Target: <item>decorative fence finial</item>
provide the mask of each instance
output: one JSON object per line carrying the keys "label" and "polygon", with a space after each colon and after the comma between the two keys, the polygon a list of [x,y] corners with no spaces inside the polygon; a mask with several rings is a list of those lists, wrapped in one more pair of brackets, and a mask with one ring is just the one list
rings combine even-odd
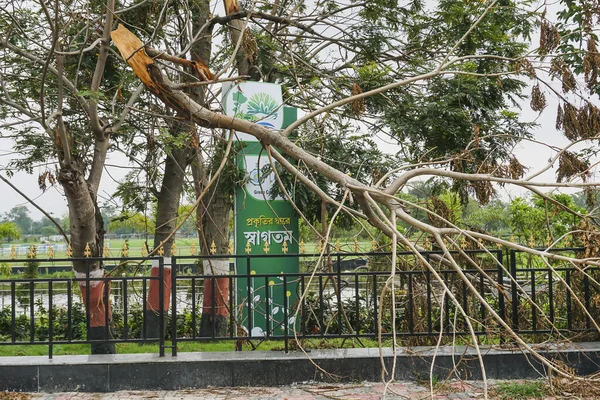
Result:
{"label": "decorative fence finial", "polygon": [[197,254],[197,250],[196,247],[193,242],[192,242],[190,246],[190,253],[193,257],[194,256]]}
{"label": "decorative fence finial", "polygon": [[54,257],[54,250],[52,245],[49,245],[47,249],[47,255],[49,259],[55,258]]}
{"label": "decorative fence finial", "polygon": [[534,246],[535,248],[535,239],[533,235],[534,234],[531,234],[528,242],[529,247],[533,248]]}
{"label": "decorative fence finial", "polygon": [[128,257],[129,255],[129,247],[127,242],[126,241],[123,245],[121,252],[122,257]]}
{"label": "decorative fence finial", "polygon": [[214,239],[212,242],[209,250],[210,254],[216,254],[217,250],[216,243],[215,245]]}
{"label": "decorative fence finial", "polygon": [[67,258],[72,258],[73,256],[73,252],[71,244],[69,242],[68,248],[67,246],[66,254]]}
{"label": "decorative fence finial", "polygon": [[289,250],[288,247],[287,241],[285,239],[282,244],[282,252],[283,254],[287,254]]}
{"label": "decorative fence finial", "polygon": [[265,254],[268,254],[270,250],[269,244],[267,240],[266,242],[265,240],[263,250]]}
{"label": "decorative fence finial", "polygon": [[105,258],[110,256],[110,249],[108,245],[109,244],[105,244],[103,253]]}
{"label": "decorative fence finial", "polygon": [[299,252],[301,253],[305,253],[305,243],[302,239],[299,244]]}
{"label": "decorative fence finial", "polygon": [[36,249],[34,245],[32,244],[29,249],[28,258],[35,258],[36,256]]}
{"label": "decorative fence finial", "polygon": [[426,236],[424,243],[423,248],[424,246],[424,249],[428,251],[431,250],[431,243],[428,236],[427,238]]}
{"label": "decorative fence finial", "polygon": [[91,256],[91,249],[88,242],[87,244],[86,242],[86,245],[84,251],[84,255],[87,259],[88,258]]}
{"label": "decorative fence finial", "polygon": [[16,249],[14,245],[14,243],[11,247],[10,256],[11,259],[16,259],[17,257]]}
{"label": "decorative fence finial", "polygon": [[229,255],[233,255],[235,250],[234,249],[234,244],[232,240],[230,240],[228,246],[227,250]]}
{"label": "decorative fence finial", "polygon": [[252,251],[252,247],[249,241],[247,241],[245,248],[245,252],[248,254],[250,254]]}
{"label": "decorative fence finial", "polygon": [[177,249],[175,241],[173,241],[173,242],[170,249],[170,255],[172,256],[176,256]]}

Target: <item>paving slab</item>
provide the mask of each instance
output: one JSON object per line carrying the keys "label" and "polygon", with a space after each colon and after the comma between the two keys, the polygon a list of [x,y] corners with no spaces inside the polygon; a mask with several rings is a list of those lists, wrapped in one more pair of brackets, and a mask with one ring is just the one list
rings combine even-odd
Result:
{"label": "paving slab", "polygon": [[[296,400],[345,400],[412,399],[416,400],[433,399],[447,400],[458,399],[483,399],[483,385],[479,382],[465,382],[452,381],[441,385],[437,384],[432,398],[429,388],[415,382],[395,382],[388,384],[377,382],[369,382],[334,384],[328,384],[316,382],[307,382],[278,387],[211,387],[199,389],[191,389],[167,391],[163,390],[133,391],[129,390],[106,393],[95,393],[91,392],[83,393],[74,392],[58,393],[28,393],[29,399],[50,400],[69,400],[73,399],[86,400],[144,399],[171,400],[203,399],[208,400],[265,400],[269,399]],[[495,384],[490,382],[490,387]]]}

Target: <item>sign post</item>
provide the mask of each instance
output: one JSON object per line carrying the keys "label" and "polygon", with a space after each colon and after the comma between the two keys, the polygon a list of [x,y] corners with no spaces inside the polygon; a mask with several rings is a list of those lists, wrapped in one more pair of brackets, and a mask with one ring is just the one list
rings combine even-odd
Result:
{"label": "sign post", "polygon": [[[235,222],[235,254],[262,255],[267,257],[236,259],[236,273],[254,276],[249,279],[237,279],[237,308],[242,310],[240,323],[248,330],[250,336],[284,335],[285,319],[290,330],[294,326],[293,309],[298,296],[296,280],[299,269],[299,260],[295,257],[277,257],[272,255],[292,253],[297,255],[299,237],[297,213],[288,201],[280,197],[271,198],[270,190],[277,182],[267,156],[259,142],[249,134],[238,132],[237,137],[241,144],[236,161],[238,167],[244,170],[246,177],[244,186],[236,189],[234,206]],[[281,86],[269,83],[245,82],[224,86],[223,106],[226,114],[253,121],[270,129],[282,129],[296,120],[297,109],[283,106]]]}

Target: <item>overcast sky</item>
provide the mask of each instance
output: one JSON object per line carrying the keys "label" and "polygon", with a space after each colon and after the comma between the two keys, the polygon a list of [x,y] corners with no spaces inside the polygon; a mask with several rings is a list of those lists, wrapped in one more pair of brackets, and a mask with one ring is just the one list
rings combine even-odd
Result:
{"label": "overcast sky", "polygon": [[[67,203],[58,184],[44,192],[39,189],[37,182],[38,175],[46,170],[42,168],[35,168],[32,176],[23,172],[16,172],[10,181],[39,205],[49,212],[59,217],[67,213]],[[522,105],[522,121],[535,121],[540,125],[535,131],[535,139],[556,146],[565,146],[568,142],[561,133],[555,129],[555,121],[557,104],[556,99],[547,93],[548,106],[541,116],[531,110],[527,99]],[[527,174],[531,174],[534,170],[544,167],[547,163],[556,153],[547,147],[523,141],[515,150],[515,154],[522,164],[530,168]],[[110,198],[116,187],[116,181],[125,176],[129,167],[123,155],[109,154],[108,164],[120,165],[119,168],[107,167],[99,190],[100,204],[104,203],[104,199]],[[28,205],[27,201],[9,187],[6,183],[0,181],[0,215],[18,205]],[[5,169],[9,160],[14,156],[12,152],[12,141],[0,138],[0,173],[3,177],[7,177]],[[507,187],[498,193],[505,199],[524,194],[522,190],[512,187]],[[535,181],[555,181],[555,167],[539,177]],[[29,205],[33,219],[39,219],[42,214]],[[52,165],[50,169],[55,169]],[[599,105],[598,101],[594,102]]]}

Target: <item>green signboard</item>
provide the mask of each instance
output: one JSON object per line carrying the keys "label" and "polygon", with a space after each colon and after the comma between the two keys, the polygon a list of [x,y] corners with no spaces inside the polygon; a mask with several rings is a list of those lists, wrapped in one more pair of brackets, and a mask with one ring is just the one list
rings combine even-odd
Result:
{"label": "green signboard", "polygon": [[[271,198],[270,188],[277,184],[266,154],[257,140],[250,135],[238,132],[237,136],[241,143],[237,159],[237,165],[246,172],[245,185],[236,190],[234,211],[235,215],[235,254],[265,255],[259,258],[237,258],[236,263],[236,274],[250,273],[252,279],[237,279],[236,302],[241,323],[252,336],[277,335],[284,334],[285,320],[290,328],[294,325],[293,320],[294,307],[298,298],[296,276],[299,271],[298,257],[275,257],[279,254],[298,254],[298,215],[289,202],[281,198]],[[223,104],[226,114],[250,120],[273,129],[281,129],[296,120],[297,109],[282,106],[281,87],[275,84],[251,82],[225,86]]]}

